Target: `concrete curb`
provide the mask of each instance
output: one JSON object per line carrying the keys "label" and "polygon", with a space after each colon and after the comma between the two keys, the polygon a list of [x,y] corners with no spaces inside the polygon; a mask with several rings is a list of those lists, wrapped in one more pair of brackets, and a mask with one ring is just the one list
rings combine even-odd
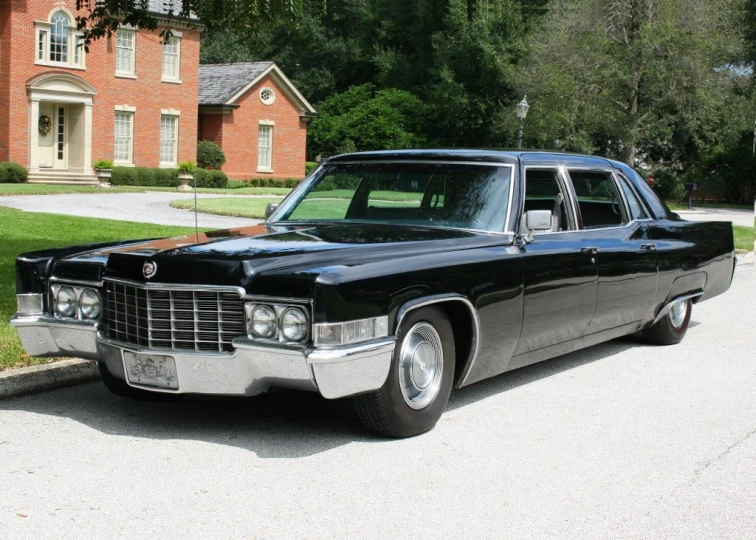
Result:
{"label": "concrete curb", "polygon": [[70,359],[48,364],[4,371],[0,372],[0,400],[16,396],[94,381],[100,378],[97,362],[77,359]]}
{"label": "concrete curb", "polygon": [[737,262],[737,266],[748,265],[753,265],[756,261],[756,257],[754,251],[743,254],[737,254],[738,261]]}

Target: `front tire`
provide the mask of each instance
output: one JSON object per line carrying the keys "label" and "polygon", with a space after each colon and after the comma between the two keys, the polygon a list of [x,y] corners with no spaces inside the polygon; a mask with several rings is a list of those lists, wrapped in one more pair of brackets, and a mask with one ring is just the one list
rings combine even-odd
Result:
{"label": "front tire", "polygon": [[692,299],[678,301],[674,303],[666,315],[654,325],[642,331],[643,337],[651,343],[662,345],[672,345],[681,342],[687,332],[692,310]]}
{"label": "front tire", "polygon": [[450,322],[442,309],[432,306],[409,312],[397,334],[397,342],[391,367],[386,381],[380,389],[372,393],[356,396],[354,400],[357,416],[368,429],[385,436],[400,438],[409,437],[429,431],[436,425],[448,402],[454,378],[455,348],[453,332]]}

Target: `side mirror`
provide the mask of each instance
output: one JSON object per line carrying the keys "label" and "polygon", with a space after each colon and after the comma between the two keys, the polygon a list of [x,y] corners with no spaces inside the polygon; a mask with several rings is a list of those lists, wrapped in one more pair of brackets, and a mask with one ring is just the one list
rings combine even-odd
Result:
{"label": "side mirror", "polygon": [[551,231],[553,226],[552,219],[552,212],[548,210],[532,210],[526,212],[523,218],[523,226],[527,233],[525,238],[527,242],[532,242],[534,233],[538,232]]}
{"label": "side mirror", "polygon": [[275,203],[271,202],[267,204],[265,211],[265,219],[267,220],[275,211],[278,207],[280,203]]}

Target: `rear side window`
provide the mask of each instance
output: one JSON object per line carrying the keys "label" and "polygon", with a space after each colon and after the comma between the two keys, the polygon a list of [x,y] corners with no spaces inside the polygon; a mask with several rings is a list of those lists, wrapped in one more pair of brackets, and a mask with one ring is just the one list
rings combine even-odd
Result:
{"label": "rear side window", "polygon": [[632,219],[646,219],[649,217],[643,205],[634,191],[629,184],[627,179],[619,175],[619,183],[622,190],[628,203]]}
{"label": "rear side window", "polygon": [[626,222],[623,215],[621,200],[611,174],[603,171],[577,170],[568,170],[575,190],[584,229],[618,226]]}

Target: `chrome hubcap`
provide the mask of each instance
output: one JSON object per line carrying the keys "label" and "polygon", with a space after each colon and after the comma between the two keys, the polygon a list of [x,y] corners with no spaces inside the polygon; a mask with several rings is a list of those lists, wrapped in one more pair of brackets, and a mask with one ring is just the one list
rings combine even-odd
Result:
{"label": "chrome hubcap", "polygon": [[440,390],[443,367],[443,351],[440,336],[432,325],[426,322],[419,322],[410,329],[400,351],[399,368],[399,382],[403,397],[408,406],[417,410],[427,407],[435,398]]}
{"label": "chrome hubcap", "polygon": [[680,328],[682,325],[686,317],[688,309],[688,300],[680,300],[672,304],[669,313],[670,322],[674,328]]}

